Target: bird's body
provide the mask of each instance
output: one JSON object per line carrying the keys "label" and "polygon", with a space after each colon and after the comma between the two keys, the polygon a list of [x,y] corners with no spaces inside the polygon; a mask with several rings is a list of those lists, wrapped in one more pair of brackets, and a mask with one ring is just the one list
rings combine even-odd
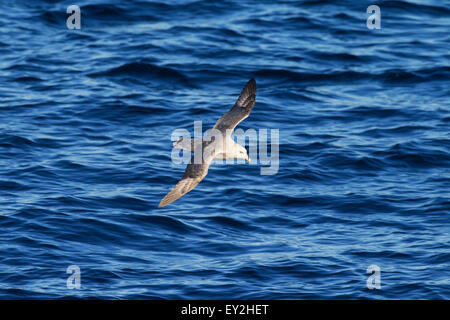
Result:
{"label": "bird's body", "polygon": [[[226,137],[226,143],[225,141],[224,151],[219,153],[215,157],[215,159],[235,159],[242,158],[243,151],[246,148],[237,143],[229,137]],[[194,152],[196,146],[198,146],[204,140],[200,139],[187,139],[181,138],[172,145],[177,148],[192,152]],[[247,157],[243,159],[249,160]]]}
{"label": "bird's body", "polygon": [[240,158],[249,160],[246,149],[232,140],[231,135],[235,127],[243,120],[248,117],[255,103],[256,93],[256,83],[253,78],[247,82],[234,106],[218,120],[208,136],[204,139],[197,139],[185,140],[182,138],[174,143],[174,147],[179,148],[193,152],[190,162],[187,166],[184,174],[180,181],[173,188],[160,202],[159,207],[165,206],[178,199],[196,187],[207,174],[211,161],[215,158],[225,159],[230,158]]}

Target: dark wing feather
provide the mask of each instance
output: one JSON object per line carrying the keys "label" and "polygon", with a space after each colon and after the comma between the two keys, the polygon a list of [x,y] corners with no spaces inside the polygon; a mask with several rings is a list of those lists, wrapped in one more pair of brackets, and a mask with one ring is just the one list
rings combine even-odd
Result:
{"label": "dark wing feather", "polygon": [[196,187],[203,179],[206,175],[209,167],[209,163],[207,164],[188,164],[185,172],[182,178],[173,188],[161,201],[158,207],[163,207],[173,202],[181,197]]}
{"label": "dark wing feather", "polygon": [[241,121],[248,117],[254,106],[256,97],[256,82],[252,77],[247,83],[243,89],[241,93],[234,106],[217,121],[213,129],[217,129],[226,134],[227,129],[233,130]]}
{"label": "dark wing feather", "polygon": [[[194,152],[182,178],[173,188],[161,201],[158,207],[162,207],[167,205],[175,201],[196,187],[204,178],[207,175],[209,167],[212,161],[216,154],[215,146],[212,142],[208,141],[203,141],[202,146],[197,147]],[[195,158],[195,154],[198,152],[202,152],[205,151],[203,154],[202,163],[197,164],[194,162]],[[208,148],[207,152],[204,150]]]}

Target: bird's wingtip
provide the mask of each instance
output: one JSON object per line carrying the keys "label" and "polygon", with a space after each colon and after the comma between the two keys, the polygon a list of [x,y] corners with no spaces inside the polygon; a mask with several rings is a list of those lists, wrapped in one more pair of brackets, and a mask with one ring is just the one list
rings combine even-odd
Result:
{"label": "bird's wingtip", "polygon": [[253,93],[256,93],[257,88],[255,79],[253,78],[251,78],[247,83],[245,87],[248,90]]}
{"label": "bird's wingtip", "polygon": [[166,205],[168,204],[164,204],[161,202],[158,204],[158,208],[161,208],[165,206]]}
{"label": "bird's wingtip", "polygon": [[172,203],[173,202],[179,198],[174,198],[171,191],[161,200],[158,206],[158,208],[160,208],[168,205]]}

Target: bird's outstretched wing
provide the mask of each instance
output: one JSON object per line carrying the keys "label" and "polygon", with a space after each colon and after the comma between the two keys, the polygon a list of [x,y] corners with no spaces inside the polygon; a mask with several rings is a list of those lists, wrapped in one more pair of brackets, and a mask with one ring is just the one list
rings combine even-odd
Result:
{"label": "bird's outstretched wing", "polygon": [[[175,201],[196,187],[204,178],[207,175],[209,167],[212,161],[216,155],[216,144],[213,142],[209,142],[205,141],[202,145],[195,149],[194,154],[191,158],[190,162],[187,166],[184,174],[182,178],[173,188],[161,201],[158,207],[163,207]],[[201,163],[195,163],[195,152],[202,152],[201,154],[203,157]],[[203,152],[207,148],[207,152]]]}
{"label": "bird's outstretched wing", "polygon": [[229,133],[243,120],[248,117],[254,106],[256,97],[256,82],[252,77],[247,83],[244,87],[241,93],[234,106],[217,121],[214,128],[220,130],[224,135],[226,132],[229,128]]}
{"label": "bird's outstretched wing", "polygon": [[[211,162],[218,154],[223,153],[223,139],[215,140],[210,141],[204,141],[197,147],[195,146],[194,154],[189,163],[181,180],[173,188],[161,201],[158,207],[163,207],[175,201],[196,187],[203,179],[207,174]],[[255,104],[256,92],[256,83],[254,79],[250,79],[245,86],[234,106],[217,121],[214,128],[220,130],[223,136],[230,132],[243,120],[248,117]],[[195,154],[200,151],[202,155],[202,162],[198,164],[195,161]],[[206,158],[203,150],[208,149],[206,153]],[[227,132],[228,128],[231,131]]]}

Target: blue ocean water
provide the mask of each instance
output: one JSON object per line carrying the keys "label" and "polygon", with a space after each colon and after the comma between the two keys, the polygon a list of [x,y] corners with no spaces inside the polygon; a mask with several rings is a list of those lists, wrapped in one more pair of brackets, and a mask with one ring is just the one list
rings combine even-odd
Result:
{"label": "blue ocean water", "polygon": [[[450,0],[380,1],[191,1],[1,0],[0,23],[0,299],[104,298],[108,299],[450,299],[450,205],[450,86]],[[276,175],[260,175],[261,164],[212,165],[206,178],[192,191],[169,206],[158,209],[157,204],[183,174],[185,165],[171,164],[172,132],[179,127],[193,131],[193,120],[202,120],[205,130],[233,105],[242,87],[253,76],[258,86],[256,104],[249,118],[240,124],[239,129],[279,129],[279,169]],[[68,30],[66,8],[73,3],[81,7],[81,30]],[[368,30],[366,8],[373,3],[381,8],[381,30]],[[81,289],[68,289],[66,268],[76,264],[81,270]],[[368,266],[379,265],[381,289],[367,289]]]}

